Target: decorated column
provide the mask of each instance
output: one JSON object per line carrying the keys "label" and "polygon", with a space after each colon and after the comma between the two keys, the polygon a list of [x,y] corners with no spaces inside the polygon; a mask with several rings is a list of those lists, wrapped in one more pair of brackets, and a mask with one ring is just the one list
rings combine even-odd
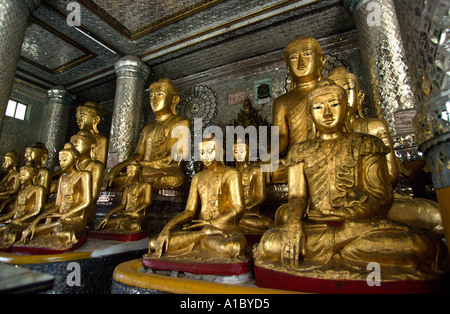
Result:
{"label": "decorated column", "polygon": [[344,4],[353,16],[357,29],[363,64],[366,74],[366,78],[371,88],[366,93],[369,102],[377,109],[378,117],[387,121],[396,148],[397,155],[401,155],[402,160],[420,159],[414,137],[414,132],[412,128],[412,118],[416,115],[417,104],[407,61],[407,56],[393,0],[343,0]]}
{"label": "decorated column", "polygon": [[414,128],[420,150],[428,160],[434,187],[439,205],[448,246],[450,239],[450,111],[450,72],[448,60],[450,59],[450,22],[448,15],[450,4],[448,0],[421,1],[417,0],[397,0],[396,5],[401,28],[408,54],[411,73],[418,102],[418,112],[414,120]]}
{"label": "decorated column", "polygon": [[133,152],[139,136],[144,120],[143,102],[145,86],[150,73],[149,67],[142,62],[141,59],[135,56],[125,56],[118,61],[115,65],[117,80],[116,90],[111,129],[110,136],[107,169],[111,168],[128,157]]}
{"label": "decorated column", "polygon": [[0,80],[0,113],[0,130],[2,129],[4,120],[4,115],[12,89],[18,60],[24,38],[30,15],[40,6],[42,0],[1,0],[0,5],[0,72],[2,76]]}
{"label": "decorated column", "polygon": [[49,156],[46,163],[46,167],[50,169],[54,169],[54,167],[59,165],[58,155],[60,150],[64,148],[65,141],[70,114],[70,109],[76,97],[70,93],[62,86],[57,86],[47,91],[47,99],[43,124],[42,136],[42,140],[49,152]]}

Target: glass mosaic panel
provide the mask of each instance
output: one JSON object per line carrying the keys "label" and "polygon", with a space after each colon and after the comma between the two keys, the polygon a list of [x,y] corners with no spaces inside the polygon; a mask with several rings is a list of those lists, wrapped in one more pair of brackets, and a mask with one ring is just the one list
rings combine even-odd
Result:
{"label": "glass mosaic panel", "polygon": [[37,24],[33,23],[26,30],[21,52],[21,56],[39,65],[52,72],[85,56],[86,53],[60,37],[56,34],[44,28]]}
{"label": "glass mosaic panel", "polygon": [[116,26],[129,35],[132,35],[148,28],[152,28],[163,22],[192,13],[204,6],[208,6],[217,2],[221,2],[224,0],[163,0],[149,1],[145,0],[125,1],[93,0],[83,0],[84,4],[98,12],[103,16],[113,21]]}

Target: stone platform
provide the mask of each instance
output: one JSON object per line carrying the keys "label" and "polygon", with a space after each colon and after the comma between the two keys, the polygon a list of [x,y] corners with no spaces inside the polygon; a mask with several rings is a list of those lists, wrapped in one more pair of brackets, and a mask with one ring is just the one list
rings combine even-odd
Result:
{"label": "stone platform", "polygon": [[286,294],[299,293],[291,291],[261,288],[256,286],[251,278],[247,277],[243,278],[233,278],[238,281],[225,281],[221,278],[216,276],[198,276],[187,273],[166,271],[167,272],[158,272],[146,269],[142,264],[142,259],[136,259],[119,264],[114,271],[112,287],[111,293],[116,294],[164,294],[168,293],[183,294]]}
{"label": "stone platform", "polygon": [[59,254],[42,254],[38,255],[14,253],[0,253],[0,262],[48,274],[54,277],[54,284],[52,289],[40,292],[48,294],[106,294],[111,292],[111,280],[113,272],[116,266],[122,262],[138,258],[147,252],[148,246],[149,238],[145,238],[138,241],[128,242],[94,239],[88,239],[85,244],[78,249],[71,252]]}

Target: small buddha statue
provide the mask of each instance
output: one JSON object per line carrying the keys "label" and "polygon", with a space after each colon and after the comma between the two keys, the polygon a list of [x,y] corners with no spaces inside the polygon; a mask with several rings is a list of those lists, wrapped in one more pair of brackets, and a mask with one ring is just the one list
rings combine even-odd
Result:
{"label": "small buddha statue", "polygon": [[2,212],[6,206],[13,198],[19,191],[21,186],[20,182],[19,177],[18,167],[20,163],[20,156],[16,153],[11,151],[5,154],[3,163],[1,168],[7,173],[0,182],[0,212]]}
{"label": "small buddha statue", "polygon": [[171,219],[162,230],[158,236],[150,241],[148,256],[157,258],[168,255],[174,258],[194,252],[200,255],[202,261],[206,261],[210,258],[220,258],[228,260],[245,256],[246,240],[239,228],[239,221],[245,210],[245,206],[242,195],[242,187],[239,173],[233,168],[223,165],[223,145],[214,137],[204,138],[199,145],[200,156],[205,169],[195,174],[192,180],[185,210]]}
{"label": "small buddha statue", "polygon": [[20,245],[44,247],[59,250],[64,250],[72,248],[84,234],[86,227],[87,212],[92,204],[92,174],[88,171],[77,170],[76,166],[79,157],[79,153],[71,143],[66,143],[63,150],[59,151],[59,163],[63,173],[60,178],[55,204],[46,210],[34,220],[30,224],[23,232],[20,241]]}
{"label": "small buddha statue", "polygon": [[21,236],[22,232],[43,209],[45,205],[46,195],[46,189],[41,185],[35,185],[34,180],[38,171],[37,167],[26,166],[20,167],[19,178],[21,184],[21,188],[18,193],[14,203],[13,209],[7,214],[0,216],[0,223],[5,224],[4,226],[0,228],[0,248],[10,248],[16,241]]}
{"label": "small buddha statue", "polygon": [[90,172],[92,176],[92,192],[93,202],[91,208],[86,212],[88,225],[92,224],[95,217],[96,205],[99,196],[104,175],[104,164],[97,160],[91,158],[95,153],[97,144],[92,133],[87,130],[80,130],[77,134],[71,137],[70,141],[79,153],[77,164],[77,169]]}
{"label": "small buddha statue", "polygon": [[132,162],[137,161],[142,165],[142,173],[141,180],[151,184],[153,188],[158,189],[174,188],[179,187],[184,183],[186,178],[182,169],[182,158],[178,161],[174,160],[172,153],[172,147],[181,138],[173,138],[172,133],[173,129],[179,126],[188,128],[190,131],[191,125],[190,119],[177,115],[176,107],[180,100],[176,89],[171,80],[167,79],[163,79],[151,84],[149,89],[150,97],[150,104],[152,109],[155,114],[155,120],[144,127],[141,133],[135,152],[128,158],[112,168],[107,174],[104,181],[103,189],[114,186],[122,190],[126,181],[126,176],[121,180],[119,174],[123,170]]}
{"label": "small buddha statue", "polygon": [[237,165],[236,169],[240,173],[243,190],[243,195],[245,206],[245,212],[239,223],[239,228],[246,234],[261,234],[267,230],[272,223],[272,219],[259,213],[260,208],[266,197],[266,193],[265,176],[261,170],[261,166],[257,164],[251,164],[249,160],[249,147],[247,143],[236,143],[234,146],[234,155]]}
{"label": "small buddha statue", "polygon": [[[285,60],[288,72],[291,78],[292,83],[292,87],[290,91],[276,98],[273,104],[273,126],[278,126],[279,130],[279,155],[283,156],[296,144],[301,142],[311,137],[310,131],[312,123],[308,116],[306,101],[307,94],[314,88],[318,81],[322,79],[322,68],[326,61],[319,43],[314,38],[301,36],[288,44],[285,49]],[[271,183],[287,183],[287,169],[281,162],[279,168],[272,174]]]}
{"label": "small buddha statue", "polygon": [[97,229],[107,233],[125,233],[130,234],[135,233],[139,233],[146,229],[145,223],[147,222],[148,208],[150,206],[152,197],[152,188],[150,184],[143,182],[138,182],[142,171],[142,166],[137,162],[131,163],[127,166],[128,183],[125,187],[121,204],[110,211],[102,220],[98,225]]}
{"label": "small buddha statue", "polygon": [[78,106],[76,110],[76,121],[78,126],[80,130],[87,130],[91,133],[95,140],[95,147],[92,153],[92,159],[103,163],[106,167],[106,163],[108,151],[108,138],[105,136],[99,133],[98,126],[102,119],[102,114],[97,103],[89,101],[82,105]]}
{"label": "small buddha statue", "polygon": [[255,251],[255,266],[277,265],[281,271],[301,275],[317,276],[320,270],[324,279],[334,276],[345,266],[345,276],[363,276],[359,278],[365,281],[367,264],[371,262],[378,262],[383,270],[383,278],[390,278],[389,269],[397,270],[391,275],[398,279],[422,278],[422,270],[436,271],[438,257],[441,250],[435,235],[425,230],[417,230],[387,219],[387,213],[393,201],[393,194],[386,159],[389,150],[379,138],[368,134],[356,133],[345,129],[348,102],[345,90],[331,80],[326,79],[318,83],[315,89],[308,94],[308,108],[315,126],[315,137],[294,146],[285,161],[289,169],[289,202],[277,210],[284,212],[285,219],[280,220],[277,225],[265,233]]}
{"label": "small buddha statue", "polygon": [[[396,157],[388,125],[385,120],[377,118],[365,118],[362,111],[363,102],[365,95],[364,91],[360,89],[358,80],[356,76],[348,71],[344,66],[331,70],[328,77],[346,90],[348,101],[348,117],[350,125],[353,131],[372,135],[381,139],[385,145],[390,150],[386,158],[390,180],[393,187],[397,184],[399,175],[399,166],[401,163]],[[413,198],[394,194],[394,201],[388,214],[389,218],[395,221],[404,223],[408,225],[432,230],[438,233],[443,233],[443,226],[438,203],[431,200],[420,198]]]}
{"label": "small buddha statue", "polygon": [[45,167],[45,163],[48,157],[48,150],[43,143],[39,142],[34,142],[31,146],[26,148],[24,156],[26,164],[32,166],[38,167],[38,173],[35,179],[36,184],[44,186],[46,189],[46,195],[50,192],[52,177],[52,172]]}

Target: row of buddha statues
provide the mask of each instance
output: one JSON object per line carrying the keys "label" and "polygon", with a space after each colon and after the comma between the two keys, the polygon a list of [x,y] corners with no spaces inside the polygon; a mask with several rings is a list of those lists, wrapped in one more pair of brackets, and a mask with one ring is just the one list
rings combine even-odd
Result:
{"label": "row of buddha statues", "polygon": [[[302,36],[285,46],[285,61],[292,83],[291,90],[275,99],[273,105],[273,125],[279,128],[279,168],[268,174],[261,172],[261,163],[249,163],[249,151],[246,143],[235,143],[236,168],[226,166],[223,161],[224,145],[214,136],[207,136],[198,144],[203,170],[196,173],[190,182],[185,210],[171,218],[159,234],[150,240],[147,258],[177,258],[194,254],[205,260],[217,258],[232,262],[248,254],[245,234],[261,234],[261,239],[253,248],[254,262],[263,265],[277,265],[283,269],[296,269],[306,262],[323,266],[332,263],[355,266],[366,266],[368,262],[412,268],[426,266],[437,271],[439,258],[447,251],[439,247],[442,228],[438,205],[432,201],[398,198],[392,193],[399,176],[399,162],[395,155],[388,126],[383,119],[365,118],[362,112],[364,93],[359,86],[357,77],[345,68],[335,68],[325,79],[322,74],[325,58],[319,44],[314,38]],[[105,232],[139,232],[143,230],[146,210],[151,205],[153,190],[177,188],[187,183],[181,161],[175,161],[172,155],[172,147],[180,138],[172,138],[172,130],[179,126],[191,129],[191,120],[176,114],[176,108],[180,100],[177,90],[169,79],[162,79],[150,85],[150,104],[156,119],[142,129],[134,154],[105,173],[108,139],[98,133],[97,125],[102,119],[97,105],[89,102],[77,108],[77,120],[80,130],[59,153],[60,169],[57,174],[44,168],[46,156],[45,147],[38,143],[27,149],[25,155],[26,165],[17,170],[20,158],[13,151],[5,154],[3,168],[7,174],[1,182],[0,247],[37,244],[60,248],[75,245],[95,219],[95,204],[101,189],[123,189],[122,202],[105,216],[96,228]],[[280,206],[273,217],[262,215],[260,210],[266,199],[266,182],[288,184],[288,201]],[[55,183],[56,201],[46,201],[52,185],[52,175]]]}

